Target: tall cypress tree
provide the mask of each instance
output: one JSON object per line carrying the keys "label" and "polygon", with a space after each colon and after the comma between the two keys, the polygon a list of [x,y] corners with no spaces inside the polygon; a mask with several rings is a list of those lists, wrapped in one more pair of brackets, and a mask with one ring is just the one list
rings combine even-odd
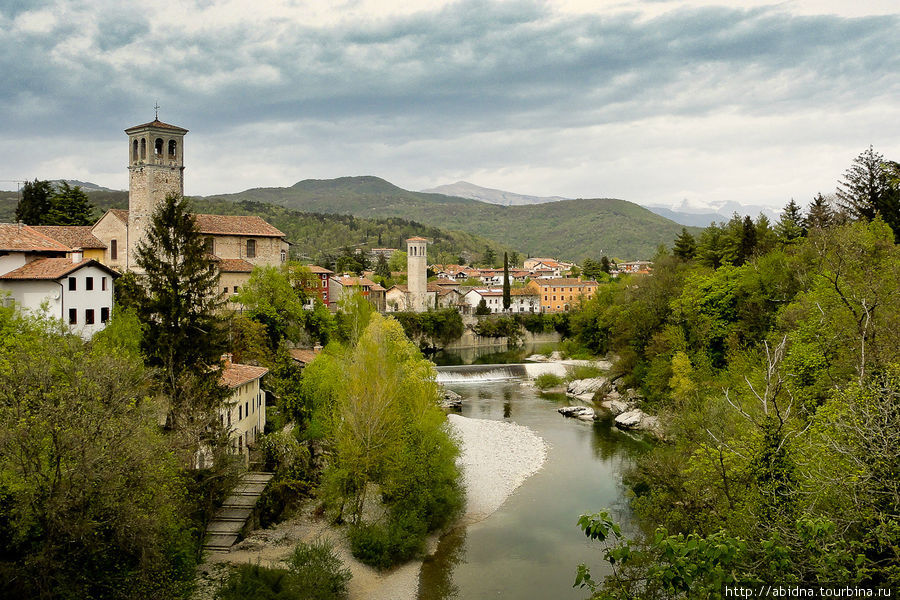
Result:
{"label": "tall cypress tree", "polygon": [[43,181],[35,179],[33,182],[26,182],[22,189],[22,197],[17,206],[15,213],[16,220],[22,223],[30,225],[43,225],[47,224],[45,220],[51,207],[51,203],[52,187],[49,181]]}
{"label": "tall cypress tree", "polygon": [[509,278],[509,262],[507,253],[504,252],[503,288],[503,305],[504,311],[508,311],[511,305],[511,288]]}
{"label": "tall cypress tree", "polygon": [[226,347],[223,326],[218,311],[222,304],[218,289],[218,269],[206,251],[205,241],[197,228],[189,200],[173,194],[167,196],[152,215],[146,238],[137,245],[136,264],[145,272],[139,277],[147,294],[140,311],[148,327],[144,340],[148,362],[160,368],[164,388],[170,398],[173,411],[178,411],[185,399],[185,382],[189,381],[192,389],[205,388],[213,397],[218,376],[212,366],[217,365]]}

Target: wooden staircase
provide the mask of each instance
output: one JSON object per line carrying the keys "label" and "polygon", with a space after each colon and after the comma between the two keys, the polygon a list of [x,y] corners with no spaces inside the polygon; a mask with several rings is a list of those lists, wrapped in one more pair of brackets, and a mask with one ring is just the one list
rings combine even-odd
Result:
{"label": "wooden staircase", "polygon": [[217,553],[228,552],[238,538],[252,514],[258,500],[273,474],[265,472],[248,472],[243,475],[212,520],[208,525],[203,548],[206,552]]}

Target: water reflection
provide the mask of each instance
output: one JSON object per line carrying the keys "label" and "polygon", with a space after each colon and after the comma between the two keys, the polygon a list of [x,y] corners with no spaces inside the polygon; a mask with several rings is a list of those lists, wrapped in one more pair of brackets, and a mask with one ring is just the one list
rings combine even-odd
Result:
{"label": "water reflection", "polygon": [[420,587],[429,590],[428,598],[435,600],[450,600],[459,598],[459,588],[453,581],[452,575],[455,567],[461,561],[465,554],[466,529],[462,527],[457,527],[442,537],[439,543],[437,552],[433,555],[426,558],[420,573]]}
{"label": "water reflection", "polygon": [[535,353],[536,349],[534,345],[524,345],[524,346],[508,350],[498,350],[498,348],[485,347],[475,348],[463,348],[446,351],[442,350],[429,357],[438,366],[481,364],[511,364],[524,362],[525,357]]}

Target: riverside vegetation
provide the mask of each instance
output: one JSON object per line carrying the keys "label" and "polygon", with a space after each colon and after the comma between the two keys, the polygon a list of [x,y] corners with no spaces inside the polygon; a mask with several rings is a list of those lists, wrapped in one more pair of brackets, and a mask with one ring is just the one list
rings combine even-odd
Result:
{"label": "riverside vegetation", "polygon": [[[589,538],[600,541],[613,575],[597,582],[584,564],[578,570],[575,584],[588,588],[594,599],[655,598],[720,598],[723,583],[764,581],[857,584],[896,588],[900,581],[900,371],[900,270],[898,179],[889,177],[892,164],[869,160],[873,177],[856,177],[852,168],[842,185],[841,210],[835,211],[819,195],[804,215],[792,200],[773,229],[762,217],[755,222],[740,218],[703,230],[698,243],[685,233],[677,240],[673,255],[660,251],[652,275],[605,286],[569,322],[574,341],[598,353],[614,352],[613,376],[621,386],[639,389],[648,405],[667,423],[668,440],[640,458],[625,479],[634,496],[631,504],[645,532],[629,540],[605,511],[582,516],[578,524]],[[866,180],[886,183],[878,190],[862,189]],[[866,165],[865,152],[853,166]]]}

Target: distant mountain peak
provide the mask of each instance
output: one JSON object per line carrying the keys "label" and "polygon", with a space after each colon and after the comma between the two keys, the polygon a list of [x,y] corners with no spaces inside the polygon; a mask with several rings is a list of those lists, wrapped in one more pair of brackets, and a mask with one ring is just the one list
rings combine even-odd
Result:
{"label": "distant mountain peak", "polygon": [[544,197],[521,194],[490,188],[482,187],[463,180],[452,184],[441,185],[431,189],[421,190],[425,193],[434,193],[471,199],[492,204],[507,206],[541,204],[569,199],[562,197]]}

